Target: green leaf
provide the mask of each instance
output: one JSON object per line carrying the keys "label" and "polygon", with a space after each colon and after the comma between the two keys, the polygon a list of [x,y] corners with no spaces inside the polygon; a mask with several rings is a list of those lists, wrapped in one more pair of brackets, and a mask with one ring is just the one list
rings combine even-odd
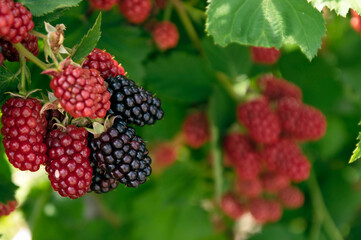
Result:
{"label": "green leaf", "polygon": [[204,66],[202,60],[195,56],[181,52],[175,52],[169,56],[160,57],[147,64],[147,72],[146,81],[152,91],[162,97],[187,103],[191,103],[205,101],[210,96],[212,89],[212,81],[215,81]]}
{"label": "green leaf", "polygon": [[325,23],[322,14],[315,9],[305,0],[230,0],[226,1],[222,0],[212,0],[207,11],[207,19],[206,28],[209,34],[212,35],[216,43],[222,46],[225,46],[233,42],[246,45],[281,48],[284,44],[297,44],[310,61],[316,55],[318,50],[321,46],[322,38],[325,34]]}
{"label": "green leaf", "polygon": [[47,13],[51,13],[57,9],[68,7],[73,7],[78,5],[82,0],[21,0],[20,2],[30,9],[31,13],[35,16],[41,16]]}
{"label": "green leaf", "polygon": [[7,96],[6,92],[15,92],[17,89],[18,84],[20,80],[19,79],[19,78],[9,71],[7,68],[3,67],[0,70],[0,93],[3,93],[1,94],[0,95],[0,104],[5,100]]}
{"label": "green leaf", "polygon": [[[361,132],[360,132],[357,138],[358,142],[356,145],[356,148],[355,148],[351,157],[349,163],[352,163],[356,161],[361,158]],[[360,121],[359,126],[361,123]]]}
{"label": "green leaf", "polygon": [[69,8],[60,8],[62,9],[58,9],[51,13],[46,14],[38,17],[33,16],[33,21],[35,25],[34,30],[41,31],[45,30],[44,29],[44,22],[48,22],[50,23],[60,18],[65,12],[69,10]]}
{"label": "green leaf", "polygon": [[327,7],[332,10],[333,10],[338,14],[344,17],[346,17],[346,16],[350,9],[354,9],[355,10],[359,13],[361,13],[361,2],[358,0],[306,0],[311,3],[320,11],[325,7]]}
{"label": "green leaf", "polygon": [[83,38],[80,43],[76,48],[72,58],[75,62],[79,61],[83,58],[87,56],[96,46],[101,36],[101,25],[102,13],[100,12],[93,26]]}

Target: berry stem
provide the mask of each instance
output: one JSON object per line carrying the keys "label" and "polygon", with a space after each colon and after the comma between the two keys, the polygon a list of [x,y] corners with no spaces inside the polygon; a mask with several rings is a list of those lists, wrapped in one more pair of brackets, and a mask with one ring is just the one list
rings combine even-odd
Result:
{"label": "berry stem", "polygon": [[171,4],[167,4],[167,5],[164,11],[163,21],[169,21],[171,17],[173,8],[173,5]]}
{"label": "berry stem", "polygon": [[47,37],[46,35],[33,30],[30,32],[32,35],[38,36],[36,37],[41,38],[45,40]]}
{"label": "berry stem", "polygon": [[[310,194],[313,207],[314,214],[317,214],[318,218],[318,220],[322,223],[323,223],[324,230],[331,240],[343,240],[343,238],[332,218],[325,204],[315,173],[313,170],[311,170],[310,177],[307,183],[310,190]],[[312,234],[311,237],[313,237]],[[312,239],[314,238],[309,238]]]}
{"label": "berry stem", "polygon": [[189,3],[188,2],[184,2],[183,5],[185,9],[191,16],[194,15],[192,16],[197,16],[198,18],[198,16],[203,19],[207,18],[206,17],[206,14],[201,10],[196,8]]}
{"label": "berry stem", "polygon": [[19,93],[22,94],[26,94],[26,60],[24,56],[20,55],[20,61],[21,77],[21,81],[19,85]]}
{"label": "berry stem", "polygon": [[21,43],[16,43],[18,44],[14,44],[15,49],[16,48],[20,55],[24,56],[25,57],[29,60],[31,61],[41,68],[41,69],[46,70],[48,68],[47,64],[43,62],[26,49]]}
{"label": "berry stem", "polygon": [[200,40],[194,27],[189,17],[186,12],[182,3],[178,0],[171,0],[172,4],[175,8],[186,31],[194,46],[197,48],[201,55],[205,56],[204,55]]}
{"label": "berry stem", "polygon": [[[221,151],[219,147],[219,131],[217,127],[215,125],[213,121],[211,121],[211,145],[213,161],[213,169],[214,183],[215,199],[218,204],[220,203],[222,195],[222,187],[223,183],[222,166]],[[213,119],[210,116],[209,119]]]}
{"label": "berry stem", "polygon": [[221,72],[216,72],[215,74],[217,79],[220,83],[222,85],[232,98],[233,99],[237,102],[238,102],[242,99],[241,98],[235,91],[233,85],[230,80],[228,76]]}

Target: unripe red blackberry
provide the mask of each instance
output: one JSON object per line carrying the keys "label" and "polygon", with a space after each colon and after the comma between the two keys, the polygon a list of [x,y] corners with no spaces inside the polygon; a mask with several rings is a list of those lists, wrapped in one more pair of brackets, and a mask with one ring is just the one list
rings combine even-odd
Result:
{"label": "unripe red blackberry", "polygon": [[269,65],[275,64],[278,60],[280,58],[281,52],[281,51],[274,48],[275,47],[270,48],[258,47],[251,47],[251,51],[252,59],[254,63]]}
{"label": "unripe red blackberry", "polygon": [[242,216],[246,211],[246,207],[240,203],[238,199],[233,194],[229,193],[226,194],[222,196],[222,197],[220,206],[223,212],[230,218],[236,220]]}
{"label": "unripe red blackberry", "polygon": [[17,201],[15,200],[11,201],[9,201],[5,203],[6,204],[0,202],[0,217],[9,215],[12,212],[16,209],[17,205]]}
{"label": "unripe red blackberry", "polygon": [[104,51],[100,49],[95,48],[86,58],[82,64],[83,69],[95,69],[99,71],[100,72],[100,76],[106,79],[109,77],[115,77],[119,75],[124,75],[125,73],[124,68],[116,61],[112,55],[104,50]]}
{"label": "unripe red blackberry", "polygon": [[0,1],[0,38],[9,34],[9,33],[14,21],[14,16],[11,10],[13,7],[14,3],[9,1],[3,1]]}
{"label": "unripe red blackberry", "polygon": [[89,0],[92,7],[96,9],[103,10],[110,10],[117,2],[117,0]]}
{"label": "unripe red blackberry", "polygon": [[150,14],[152,8],[152,4],[151,0],[119,0],[119,10],[130,23],[139,24],[143,22],[147,19]]}
{"label": "unripe red blackberry", "polygon": [[88,117],[93,119],[98,118],[104,118],[106,115],[110,107],[110,94],[107,90],[107,88],[104,83],[104,79],[100,76],[98,71],[93,69],[85,69],[68,64],[61,73],[48,73],[56,76],[51,81],[50,86],[54,92],[54,94],[58,99],[61,105],[69,114],[75,118],[80,117]]}
{"label": "unripe red blackberry", "polygon": [[254,198],[260,195],[263,189],[262,188],[262,183],[260,180],[256,178],[257,179],[247,180],[239,180],[237,183],[238,190],[241,195],[246,197],[249,198]]}
{"label": "unripe red blackberry", "polygon": [[98,167],[96,163],[95,162],[91,162],[92,167],[93,169],[93,173],[92,182],[89,191],[90,192],[92,191],[96,193],[106,193],[112,190],[117,188],[119,181],[113,178],[110,174]]}
{"label": "unripe red blackberry", "polygon": [[301,207],[304,203],[304,195],[301,191],[301,190],[296,187],[290,186],[288,186],[280,191],[278,196],[281,203],[287,208],[293,209]]}
{"label": "unripe red blackberry", "polygon": [[290,182],[289,178],[285,175],[275,171],[271,172],[267,172],[263,174],[262,173],[261,179],[263,187],[264,190],[271,193],[276,193],[288,186],[290,183]]}
{"label": "unripe red blackberry", "polygon": [[352,15],[350,22],[351,25],[353,29],[357,32],[361,33],[361,17],[355,10],[351,10],[351,17]]}
{"label": "unripe red blackberry", "polygon": [[[8,61],[12,62],[19,61],[19,55],[15,47],[8,41],[7,41],[0,39],[0,46],[2,47],[3,53],[3,54]],[[28,38],[23,40],[22,40],[21,44],[29,51],[34,55],[37,56],[39,53],[38,43],[38,39],[36,36],[29,34]]]}
{"label": "unripe red blackberry", "polygon": [[146,124],[150,125],[154,124],[156,120],[159,120],[163,118],[164,113],[161,107],[161,101],[157,98],[153,97],[151,93],[136,85],[132,80],[128,79],[125,76],[119,75],[116,77],[110,77],[106,80],[108,83],[108,90],[111,95],[111,105],[109,110],[109,114],[115,116],[119,116],[125,121],[129,124],[135,124],[140,126],[144,126]]}
{"label": "unripe red blackberry", "polygon": [[141,184],[145,183],[147,179],[150,175],[152,170],[150,165],[152,160],[148,156],[148,151],[143,140],[139,137],[135,135],[135,131],[132,127],[127,127],[125,122],[118,118],[114,122],[113,126],[96,138],[91,139],[89,144],[91,151],[91,163],[103,170],[105,174],[109,173],[112,178],[119,180],[119,182],[129,187],[137,187]]}
{"label": "unripe red blackberry", "polygon": [[8,0],[8,6],[11,5],[11,9],[10,9],[14,17],[14,20],[9,32],[5,35],[2,38],[7,41],[9,41],[12,43],[18,43],[22,41],[23,39],[27,39],[29,36],[29,32],[33,29],[34,25],[34,23],[32,20],[32,16],[31,12],[26,9],[22,4],[18,2],[12,3],[12,0]]}
{"label": "unripe red blackberry", "polygon": [[274,222],[279,221],[282,216],[282,209],[281,205],[277,202],[273,200],[267,200],[261,198],[257,199],[252,199],[249,205],[249,209],[252,215],[255,219],[257,221],[261,223]]}
{"label": "unripe red blackberry", "polygon": [[204,145],[210,138],[209,125],[208,118],[206,114],[202,112],[198,112],[188,115],[184,121],[182,129],[185,140],[188,145],[194,148],[198,148]]}
{"label": "unripe red blackberry", "polygon": [[242,104],[238,106],[238,119],[248,130],[250,135],[256,142],[266,144],[272,144],[278,141],[281,130],[280,122],[277,115],[271,110],[268,100],[263,97]]}
{"label": "unripe red blackberry", "polygon": [[326,130],[327,124],[326,119],[322,112],[315,108],[307,105],[303,105],[302,103],[297,100],[293,98],[282,98],[278,103],[277,110],[282,126],[284,132],[290,137],[300,141],[304,141],[317,140],[324,136]]}
{"label": "unripe red blackberry", "polygon": [[179,35],[177,27],[174,23],[167,21],[162,21],[164,22],[160,22],[156,23],[152,31],[152,35],[155,43],[160,50],[164,51],[168,49],[176,47],[178,43],[179,37]]}
{"label": "unripe red blackberry", "polygon": [[163,168],[165,167],[169,167],[170,165],[174,164],[177,159],[177,153],[178,151],[177,146],[174,145],[174,144],[166,142],[156,145],[152,152],[153,158],[156,165]]}
{"label": "unripe red blackberry", "polygon": [[224,138],[223,145],[225,156],[226,161],[226,165],[234,165],[235,160],[241,158],[242,158],[248,154],[249,152],[253,151],[250,140],[245,136],[239,133],[233,133],[228,135]]}
{"label": "unripe red blackberry", "polygon": [[83,128],[78,128],[73,125],[68,125],[64,132],[58,129],[51,131],[45,142],[48,148],[49,161],[47,163],[46,169],[49,179],[54,190],[59,192],[61,196],[75,199],[84,195],[90,187],[93,171],[89,161],[90,149],[87,147],[88,143],[87,139],[88,135],[87,131]]}
{"label": "unripe red blackberry", "polygon": [[21,170],[37,171],[39,169],[40,165],[45,163],[47,159],[46,152],[46,147],[43,142],[43,138],[46,133],[46,126],[47,122],[44,115],[40,115],[40,111],[42,107],[39,101],[35,99],[9,98],[2,107],[2,112],[3,114],[1,120],[3,126],[0,133],[4,136],[3,141],[6,153],[10,163],[15,167]]}
{"label": "unripe red blackberry", "polygon": [[264,151],[262,155],[264,161],[266,162],[268,169],[277,171],[285,175],[290,179],[296,182],[305,181],[309,176],[311,166],[307,158],[303,155],[301,150],[296,143],[291,140],[287,139],[281,139],[280,142],[273,146],[267,147]]}
{"label": "unripe red blackberry", "polygon": [[257,178],[262,169],[262,165],[260,160],[258,154],[251,152],[242,157],[241,157],[234,159],[235,167],[235,169],[240,179],[249,180]]}
{"label": "unripe red blackberry", "polygon": [[292,97],[296,99],[301,101],[302,99],[302,92],[300,88],[294,84],[290,82],[283,79],[280,79],[272,75],[264,75],[258,79],[258,83],[263,92],[264,97],[265,96],[270,100],[279,100],[284,97]]}

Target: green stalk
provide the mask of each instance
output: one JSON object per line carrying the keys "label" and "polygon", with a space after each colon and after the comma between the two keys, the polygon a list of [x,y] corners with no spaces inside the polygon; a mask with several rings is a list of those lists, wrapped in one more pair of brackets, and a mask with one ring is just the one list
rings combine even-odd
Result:
{"label": "green stalk", "polygon": [[[312,169],[311,171],[310,177],[307,183],[310,190],[311,199],[313,207],[313,210],[318,217],[317,216],[318,220],[319,223],[323,223],[323,225],[325,232],[331,240],[343,240],[343,238],[332,218],[324,202],[324,200],[314,171]],[[318,236],[317,229],[316,229],[313,234],[311,231],[311,234],[310,239],[315,239],[317,238],[313,238]],[[311,235],[314,234],[315,236]]]}
{"label": "green stalk", "polygon": [[167,4],[166,9],[165,7],[163,19],[165,21],[169,21],[171,17],[172,14],[173,6],[172,4]]}
{"label": "green stalk", "polygon": [[25,96],[26,92],[26,60],[24,56],[20,55],[20,61],[21,77],[21,81],[19,85],[19,92],[20,94],[24,94]]}
{"label": "green stalk", "polygon": [[30,34],[37,36],[39,38],[45,39],[48,37],[46,35],[33,30],[29,32],[32,33]]}
{"label": "green stalk", "polygon": [[240,100],[240,97],[235,91],[233,87],[233,85],[230,80],[228,76],[225,74],[221,72],[216,72],[216,77],[219,82],[224,88],[232,98],[234,100],[237,102],[241,101]]}
{"label": "green stalk", "polygon": [[31,61],[41,68],[41,69],[46,70],[48,68],[46,63],[43,62],[26,49],[21,43],[16,43],[18,44],[14,44],[15,49],[16,48],[20,55],[24,56],[24,57],[30,61]]}
{"label": "green stalk", "polygon": [[194,46],[201,54],[202,55],[204,55],[200,40],[196,31],[189,17],[186,12],[182,3],[178,0],[171,0],[172,3],[175,8],[186,31]]}
{"label": "green stalk", "polygon": [[215,183],[214,186],[215,196],[215,200],[219,203],[220,203],[222,195],[223,176],[222,173],[222,164],[221,151],[219,147],[219,133],[218,128],[213,124],[215,123],[211,122],[211,145],[213,161],[213,174]]}

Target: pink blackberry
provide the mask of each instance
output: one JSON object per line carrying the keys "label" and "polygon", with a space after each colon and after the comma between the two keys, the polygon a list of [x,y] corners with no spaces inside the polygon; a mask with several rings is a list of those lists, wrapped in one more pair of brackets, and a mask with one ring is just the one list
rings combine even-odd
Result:
{"label": "pink blackberry", "polygon": [[18,2],[12,3],[12,0],[8,0],[8,6],[11,6],[11,11],[14,17],[14,20],[9,32],[1,38],[5,40],[15,44],[20,42],[24,39],[27,39],[29,36],[29,32],[33,29],[34,25],[34,23],[32,20],[32,16],[31,12],[26,9],[22,4]]}
{"label": "pink blackberry", "polygon": [[280,191],[278,196],[281,203],[287,208],[293,209],[298,208],[302,206],[304,202],[304,195],[297,187],[289,186]]}
{"label": "pink blackberry", "polygon": [[290,137],[300,141],[304,141],[317,140],[324,136],[326,130],[327,124],[326,119],[322,112],[317,109],[307,105],[304,105],[297,100],[293,98],[284,98],[279,101],[278,106],[278,114],[281,121],[282,127],[284,132]]}
{"label": "pink blackberry", "polygon": [[245,155],[252,151],[252,148],[250,140],[245,136],[239,133],[234,133],[227,135],[224,139],[223,143],[223,147],[225,155],[226,165],[234,165],[235,159],[243,158]]}
{"label": "pink blackberry", "polygon": [[115,77],[119,75],[124,75],[125,73],[124,68],[115,60],[113,56],[104,50],[99,49],[95,48],[86,58],[84,62],[82,63],[82,67],[85,69],[95,69],[99,71],[100,72],[100,76],[106,79],[109,77]]}
{"label": "pink blackberry", "polygon": [[226,194],[222,196],[222,197],[220,206],[223,212],[230,218],[236,220],[242,216],[246,211],[246,207],[240,203],[238,199],[233,194],[229,193]]}
{"label": "pink blackberry", "polygon": [[174,164],[177,159],[177,154],[178,150],[177,147],[172,144],[172,143],[165,142],[160,144],[156,145],[152,152],[154,157],[153,159],[155,160],[155,164],[160,167],[168,167],[173,164]]}
{"label": "pink blackberry", "polygon": [[251,47],[251,52],[252,58],[254,63],[269,65],[272,65],[276,63],[280,57],[281,53],[281,51],[274,48],[275,47],[270,48],[258,47]]}
{"label": "pink blackberry", "polygon": [[152,8],[152,4],[151,0],[119,0],[119,10],[130,23],[139,24],[143,22],[147,19],[150,14]]}
{"label": "pink blackberry", "polygon": [[264,75],[258,79],[258,83],[263,92],[263,95],[267,97],[270,100],[279,100],[284,97],[292,97],[296,99],[301,101],[302,99],[302,92],[300,88],[294,84],[283,79],[280,79],[272,75]]}
{"label": "pink blackberry", "polygon": [[209,125],[208,118],[206,114],[202,112],[197,112],[187,116],[183,124],[183,128],[182,128],[186,143],[190,146],[194,148],[198,148],[204,145],[210,138]]}
{"label": "pink blackberry", "polygon": [[58,129],[51,131],[45,142],[48,148],[49,161],[47,163],[46,169],[49,179],[54,190],[59,192],[61,196],[75,199],[84,195],[90,187],[93,171],[89,159],[90,151],[87,140],[88,134],[84,128],[78,128],[73,125],[68,125],[64,131]]}
{"label": "pink blackberry", "polygon": [[238,119],[248,130],[250,135],[256,142],[266,144],[270,144],[275,143],[278,141],[281,130],[280,122],[277,115],[271,110],[269,103],[267,99],[262,97],[242,104],[238,106]]}
{"label": "pink blackberry", "polygon": [[42,107],[39,101],[35,99],[9,98],[2,107],[2,111],[3,115],[1,119],[3,126],[0,133],[4,136],[3,141],[6,153],[10,163],[15,167],[21,170],[37,171],[39,169],[40,165],[45,163],[47,159],[46,152],[46,147],[43,142],[43,138],[46,133],[46,129],[47,122],[44,115],[40,115],[40,111]]}
{"label": "pink blackberry", "polygon": [[176,47],[178,43],[179,37],[179,35],[177,27],[174,23],[167,21],[162,21],[164,22],[160,22],[156,23],[152,31],[152,35],[155,43],[160,50],[164,51],[168,49]]}
{"label": "pink blackberry", "polygon": [[17,201],[15,200],[11,201],[9,201],[5,203],[6,204],[0,202],[0,217],[9,215],[11,213],[16,210],[17,205]]}
{"label": "pink blackberry", "polygon": [[351,25],[353,29],[357,32],[361,33],[361,17],[355,10],[351,10],[351,17],[352,15],[350,22]]}
{"label": "pink blackberry", "polygon": [[262,182],[258,179],[246,180],[242,180],[242,179],[237,182],[237,184],[238,190],[241,195],[246,197],[249,198],[254,198],[260,195],[263,189],[262,188]]}
{"label": "pink blackberry", "polygon": [[262,155],[263,159],[266,163],[268,168],[277,171],[286,176],[293,181],[298,182],[306,180],[309,176],[311,166],[307,158],[302,154],[301,150],[296,143],[291,140],[287,139],[282,139],[280,142],[273,146],[271,146],[265,149]]}
{"label": "pink blackberry", "polygon": [[234,160],[235,165],[235,169],[240,179],[249,180],[257,178],[262,169],[261,161],[260,160],[258,154],[251,152],[242,157],[239,157],[235,159]]}
{"label": "pink blackberry", "polygon": [[[19,55],[15,47],[8,41],[7,41],[0,39],[0,45],[2,48],[4,57],[9,61],[12,62],[19,61]],[[39,53],[38,43],[38,39],[36,36],[29,34],[28,38],[21,41],[21,44],[29,51],[34,55],[37,56]]]}
{"label": "pink blackberry", "polygon": [[265,191],[272,193],[276,193],[288,186],[290,183],[290,181],[288,177],[283,174],[277,173],[279,172],[273,171],[275,172],[267,172],[263,174],[262,173],[261,179],[264,191]]}
{"label": "pink blackberry", "polygon": [[11,1],[6,1],[2,0],[4,1],[0,1],[0,38],[2,38],[4,36],[8,35],[14,22],[14,16],[11,10],[12,10],[14,3]]}
{"label": "pink blackberry", "polygon": [[88,117],[93,119],[98,118],[104,118],[106,115],[110,107],[110,94],[107,90],[107,88],[104,83],[104,79],[100,76],[98,71],[93,69],[85,69],[68,64],[61,73],[48,73],[55,75],[51,81],[50,86],[54,92],[54,94],[58,99],[61,105],[69,114],[75,118],[80,117]]}
{"label": "pink blackberry", "polygon": [[110,10],[117,2],[117,0],[89,0],[91,5],[94,9],[103,10]]}

